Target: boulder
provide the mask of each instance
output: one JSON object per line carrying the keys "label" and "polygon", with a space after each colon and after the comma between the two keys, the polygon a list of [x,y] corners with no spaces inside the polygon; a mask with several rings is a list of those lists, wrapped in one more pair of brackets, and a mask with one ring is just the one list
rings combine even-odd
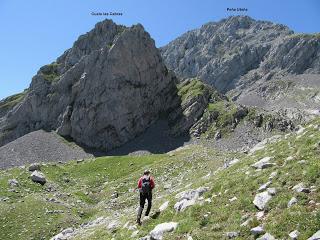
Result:
{"label": "boulder", "polygon": [[44,185],[46,183],[46,179],[43,173],[40,172],[36,170],[34,171],[33,171],[31,175],[31,179],[33,182],[40,183],[42,185]]}
{"label": "boulder", "polygon": [[112,221],[108,223],[107,228],[110,232],[116,232],[120,226],[120,222],[117,220],[112,220]]}
{"label": "boulder", "polygon": [[163,212],[166,208],[167,210],[167,208],[169,205],[169,201],[167,201],[163,203],[159,208],[159,212]]}
{"label": "boulder", "polygon": [[50,239],[51,240],[65,240],[69,238],[73,235],[74,231],[72,228],[68,228],[64,230]]}
{"label": "boulder", "polygon": [[200,187],[200,188],[193,190],[194,189],[181,192],[175,196],[177,197],[175,198],[181,199],[174,205],[174,209],[179,212],[179,211],[183,211],[188,207],[194,205],[202,194],[207,191],[208,191],[208,188],[206,187]]}
{"label": "boulder", "polygon": [[271,234],[267,233],[265,233],[265,234],[258,238],[256,239],[259,240],[276,240]]}
{"label": "boulder", "polygon": [[257,162],[251,165],[253,167],[257,169],[263,169],[268,168],[276,165],[274,163],[270,163],[270,160],[273,158],[269,157],[265,157],[263,158]]}
{"label": "boulder", "polygon": [[37,163],[34,163],[29,166],[29,171],[37,171],[35,170],[40,171],[41,169],[41,164]]}
{"label": "boulder", "polygon": [[9,178],[8,183],[10,187],[15,187],[19,186],[19,182],[15,179],[10,179]]}
{"label": "boulder", "polygon": [[264,184],[259,187],[258,191],[263,191],[267,189],[267,188],[271,183],[271,181],[268,181],[268,182]]}
{"label": "boulder", "polygon": [[277,191],[276,188],[269,188],[268,187],[267,192],[272,196],[276,195]]}
{"label": "boulder", "polygon": [[192,206],[196,204],[196,200],[194,199],[189,200],[187,199],[182,199],[182,200],[177,202],[174,206],[174,208],[177,212],[181,212],[185,210],[187,207]]}
{"label": "boulder", "polygon": [[300,235],[300,232],[297,230],[295,230],[289,233],[289,237],[293,240],[297,240],[299,235]]}
{"label": "boulder", "polygon": [[307,239],[310,240],[320,240],[320,230],[319,230],[309,238]]}
{"label": "boulder", "polygon": [[293,205],[297,204],[298,200],[296,199],[298,198],[292,197],[289,202],[288,201],[287,207],[291,207]]}
{"label": "boulder", "polygon": [[294,190],[297,192],[310,193],[310,189],[305,187],[304,183],[300,183],[296,185],[291,189]]}
{"label": "boulder", "polygon": [[225,234],[228,239],[230,239],[238,237],[240,233],[238,232],[228,232]]}
{"label": "boulder", "polygon": [[265,232],[262,226],[258,226],[253,228],[249,231],[254,235],[259,235]]}
{"label": "boulder", "polygon": [[259,193],[256,195],[253,202],[256,207],[261,210],[264,210],[266,206],[266,205],[268,202],[272,197],[269,193],[268,191],[264,191],[266,192]]}
{"label": "boulder", "polygon": [[152,240],[162,240],[164,233],[168,232],[172,232],[173,231],[177,228],[178,224],[177,222],[168,222],[157,225],[150,233],[150,236]]}

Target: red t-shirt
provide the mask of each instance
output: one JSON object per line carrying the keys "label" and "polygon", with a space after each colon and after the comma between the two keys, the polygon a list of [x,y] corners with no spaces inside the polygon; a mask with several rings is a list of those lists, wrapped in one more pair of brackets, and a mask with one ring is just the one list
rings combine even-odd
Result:
{"label": "red t-shirt", "polygon": [[152,190],[155,186],[154,178],[151,176],[145,176],[145,175],[141,177],[138,182],[138,188],[141,189],[142,187],[142,182],[143,178],[147,178],[150,177],[150,186]]}

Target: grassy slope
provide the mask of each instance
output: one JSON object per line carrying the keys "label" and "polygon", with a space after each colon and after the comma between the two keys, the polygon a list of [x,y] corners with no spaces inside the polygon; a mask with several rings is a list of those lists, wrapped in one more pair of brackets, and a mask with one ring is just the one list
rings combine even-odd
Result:
{"label": "grassy slope", "polygon": [[18,104],[18,103],[22,101],[27,91],[26,89],[24,92],[13,95],[8,97],[4,99],[0,102],[0,111],[7,111],[7,110],[12,108]]}
{"label": "grassy slope", "polygon": [[[128,221],[134,224],[138,195],[127,190],[135,187],[137,179],[144,168],[151,168],[156,178],[157,186],[154,199],[154,210],[165,201],[170,200],[170,207],[156,219],[148,220],[140,229],[139,236],[145,236],[156,224],[168,221],[179,221],[179,228],[173,233],[167,234],[164,239],[185,239],[186,234],[191,234],[194,239],[223,239],[226,231],[240,231],[240,236],[236,239],[253,239],[249,231],[251,227],[263,224],[268,232],[280,239],[287,238],[288,233],[296,229],[301,232],[301,239],[305,239],[320,229],[320,207],[309,203],[310,199],[320,203],[320,162],[318,157],[320,152],[320,119],[307,127],[302,135],[291,134],[277,143],[272,144],[250,156],[241,154],[232,155],[218,152],[198,146],[192,146],[176,152],[173,157],[168,154],[143,156],[108,157],[85,161],[79,164],[72,162],[62,165],[48,165],[42,168],[49,181],[44,187],[30,182],[28,170],[16,168],[0,172],[0,198],[9,197],[10,201],[0,201],[0,239],[48,239],[62,229],[83,223],[101,216],[112,216],[115,211],[119,213],[122,224]],[[188,208],[185,212],[177,214],[173,208],[175,201],[174,196],[185,188],[188,183],[193,184],[189,188],[204,186],[210,187],[210,191],[205,194],[205,198],[211,198],[213,202]],[[266,217],[259,221],[254,217],[257,211],[252,202],[255,194],[260,185],[268,181],[269,174],[275,170],[279,173],[273,180],[271,186],[277,188],[277,193],[268,204]],[[80,235],[75,239],[128,239],[132,232],[121,228],[114,234],[109,233],[104,225]],[[272,156],[277,166],[257,172],[249,166],[264,156]],[[206,179],[201,177],[217,170],[225,159],[231,159],[237,156],[241,161],[227,169],[217,172]],[[316,191],[309,194],[293,192],[291,187],[302,181],[308,186],[317,186]],[[21,186],[16,188],[18,193],[10,192],[7,181],[12,178],[17,178]],[[255,218],[248,227],[240,227],[244,215]],[[116,190],[120,196],[110,210],[111,194]],[[288,209],[286,204],[294,195],[298,200],[298,204]],[[172,182],[172,192],[164,189],[164,183]],[[47,214],[46,210],[64,210],[64,213]],[[49,202],[44,199],[55,197],[60,203]],[[56,189],[55,193],[46,191],[49,185]],[[297,162],[302,159],[307,161],[306,165]],[[285,163],[287,156],[292,156],[293,159]],[[237,197],[236,201],[230,203],[231,197]]]}

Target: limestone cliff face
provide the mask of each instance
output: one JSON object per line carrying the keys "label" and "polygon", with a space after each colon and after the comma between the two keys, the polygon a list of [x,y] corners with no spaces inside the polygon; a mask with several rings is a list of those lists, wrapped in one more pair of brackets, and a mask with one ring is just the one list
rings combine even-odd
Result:
{"label": "limestone cliff face", "polygon": [[213,86],[241,104],[260,107],[267,110],[285,111],[289,115],[299,119],[311,112],[320,114],[318,107],[320,100],[320,38],[318,34],[295,34],[286,26],[265,21],[258,21],[246,16],[234,16],[220,21],[206,24],[200,28],[187,32],[161,49],[161,53],[168,68],[175,71],[176,75],[182,78],[196,77]]}
{"label": "limestone cliff face", "polygon": [[86,34],[79,37],[72,48],[68,50],[53,63],[42,67],[33,78],[29,89],[23,100],[4,116],[0,120],[0,146],[32,131],[40,129],[55,130],[61,135],[71,137],[78,143],[91,147],[107,150],[111,149],[124,143],[141,133],[177,100],[176,88],[174,82],[174,75],[168,72],[153,41],[141,25],[136,25],[129,28],[117,25],[109,20],[97,24],[93,30]]}

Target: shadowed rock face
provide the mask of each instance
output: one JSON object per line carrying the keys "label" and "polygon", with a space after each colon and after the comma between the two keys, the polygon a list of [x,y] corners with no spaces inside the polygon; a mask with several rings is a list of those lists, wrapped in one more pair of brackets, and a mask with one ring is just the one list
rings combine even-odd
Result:
{"label": "shadowed rock face", "polygon": [[184,78],[196,77],[213,86],[221,92],[225,93],[241,104],[260,107],[269,110],[275,110],[286,109],[287,115],[296,115],[295,118],[305,117],[310,112],[316,112],[320,97],[319,93],[320,87],[320,38],[318,34],[309,35],[305,34],[295,34],[285,26],[265,21],[258,21],[246,16],[235,16],[216,22],[212,22],[204,25],[200,28],[188,32],[161,48],[161,53],[164,60],[169,69],[174,70],[177,76]]}
{"label": "shadowed rock face", "polygon": [[0,121],[0,146],[25,134],[39,129],[56,130],[60,135],[71,137],[78,143],[91,147],[108,150],[121,145],[141,133],[158,118],[160,114],[168,109],[177,98],[173,75],[168,72],[153,41],[140,24],[128,28],[114,24],[110,19],[97,24],[93,30],[86,34],[79,37],[71,49],[67,50],[56,62],[42,67],[33,78],[28,92],[22,101],[4,116]]}

